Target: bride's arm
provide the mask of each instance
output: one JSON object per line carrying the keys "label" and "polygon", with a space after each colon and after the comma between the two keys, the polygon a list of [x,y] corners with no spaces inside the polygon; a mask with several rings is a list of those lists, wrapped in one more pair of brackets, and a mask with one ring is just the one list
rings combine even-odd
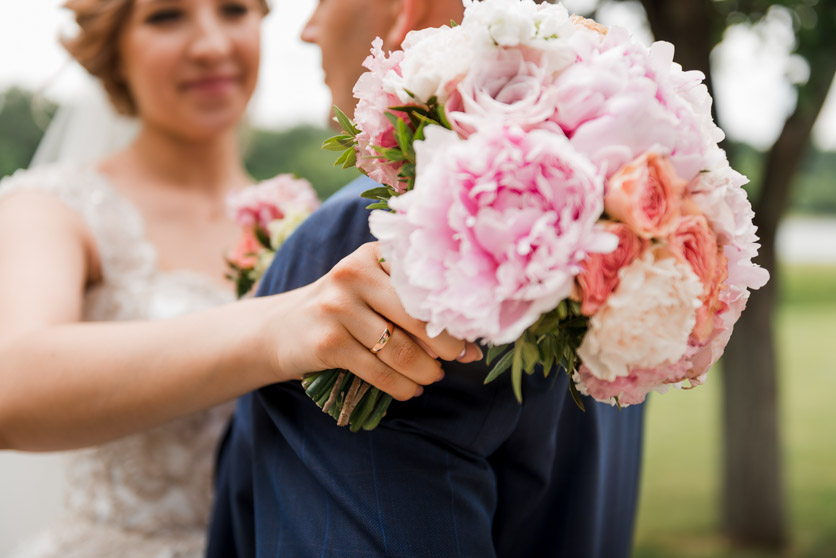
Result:
{"label": "bride's arm", "polygon": [[[454,360],[461,351],[463,342],[444,336],[429,340],[421,323],[406,316],[377,261],[375,248],[368,244],[341,262],[332,272],[311,285],[276,296],[254,299],[164,321],[80,323],[84,286],[96,267],[92,242],[79,218],[59,203],[36,194],[20,194],[0,203],[0,392],[0,447],[32,451],[60,450],[96,444],[150,428],[275,382],[299,378],[307,371],[345,367],[401,400],[409,398],[440,377],[440,365],[399,328],[418,336],[440,357]],[[376,356],[369,351],[385,325],[385,315],[399,325],[387,347]],[[476,352],[472,348],[462,360],[473,360]]]}

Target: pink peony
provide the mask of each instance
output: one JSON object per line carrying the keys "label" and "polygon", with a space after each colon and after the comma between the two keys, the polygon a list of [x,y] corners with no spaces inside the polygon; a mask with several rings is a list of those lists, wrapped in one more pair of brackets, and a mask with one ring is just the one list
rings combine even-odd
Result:
{"label": "pink peony", "polygon": [[684,376],[684,363],[677,364],[644,369],[638,368],[630,369],[627,375],[618,377],[611,381],[599,379],[586,365],[581,365],[574,377],[578,389],[582,394],[590,396],[599,401],[614,403],[614,398],[618,398],[618,403],[622,406],[634,405],[643,402],[650,391],[663,391],[669,388],[673,378]]}
{"label": "pink peony", "polygon": [[626,226],[620,223],[612,222],[606,222],[605,227],[606,231],[618,237],[618,247],[613,251],[607,254],[591,253],[582,262],[582,270],[577,277],[582,313],[587,316],[594,315],[617,286],[619,281],[619,271],[624,267],[629,265],[649,246],[649,242],[637,236]]}
{"label": "pink peony", "polygon": [[702,285],[693,271],[664,245],[656,245],[645,252],[631,264],[620,271],[620,283],[597,313],[590,318],[588,329],[577,353],[591,373],[600,380],[612,381],[630,374],[631,369],[654,368],[679,361],[687,350],[689,337],[696,322],[696,311],[700,304],[699,297],[703,291]]}
{"label": "pink peony", "polygon": [[595,225],[602,212],[602,180],[591,165],[574,151],[564,137],[538,130],[527,133],[518,128],[496,128],[477,131],[464,142],[453,132],[439,127],[429,127],[425,141],[416,143],[417,177],[415,189],[389,201],[396,213],[374,212],[370,219],[371,231],[380,240],[382,253],[392,266],[392,281],[408,313],[427,322],[430,335],[446,330],[456,337],[472,340],[479,338],[495,344],[513,342],[545,312],[550,310],[570,294],[582,260],[591,252],[605,252],[615,249],[615,238]]}
{"label": "pink peony", "polygon": [[[358,101],[354,115],[354,123],[361,132],[357,137],[357,167],[366,172],[373,180],[396,188],[400,187],[398,175],[403,162],[393,162],[381,157],[373,147],[392,148],[397,146],[394,129],[386,114],[389,108],[402,104],[397,97],[384,91],[383,80],[391,72],[398,73],[400,63],[404,55],[403,51],[394,51],[387,57],[382,48],[382,41],[378,36],[372,44],[371,53],[362,64],[368,71],[362,74],[354,86],[353,92]],[[395,111],[396,116],[404,116]]]}
{"label": "pink peony", "polygon": [[666,158],[652,152],[645,154],[622,168],[610,178],[604,202],[607,213],[612,217],[625,223],[634,233],[643,238],[664,237],[671,233],[677,225],[680,214],[680,201],[685,185],[677,176],[672,166]]}
{"label": "pink peony", "polygon": [[[555,112],[555,91],[548,87],[552,77],[543,63],[543,58],[535,55],[534,60],[527,60],[522,50],[515,49],[495,49],[489,54],[478,59],[450,97],[446,106],[448,118],[456,131],[464,138],[481,126],[495,126],[499,123],[509,126],[518,126],[525,130],[543,126]],[[554,130],[561,133],[555,125]]]}
{"label": "pink peony", "polygon": [[259,183],[227,196],[227,210],[231,218],[244,228],[257,226],[266,232],[270,223],[275,220],[284,218],[289,209],[311,212],[318,207],[319,201],[316,194],[308,180],[297,178],[289,174],[280,174],[273,178]]}
{"label": "pink peony", "polygon": [[698,72],[683,72],[680,66],[672,62],[673,46],[659,41],[648,48],[631,39],[624,29],[613,27],[603,38],[598,32],[578,32],[569,39],[578,54],[577,62],[561,73],[555,81],[558,101],[558,111],[554,119],[572,140],[574,146],[585,154],[609,176],[644,152],[651,150],[668,155],[679,176],[690,181],[702,168],[708,139],[706,133],[714,133],[716,126],[709,130],[706,119],[710,120],[710,101],[707,114],[695,112],[707,110],[699,91],[702,75]]}

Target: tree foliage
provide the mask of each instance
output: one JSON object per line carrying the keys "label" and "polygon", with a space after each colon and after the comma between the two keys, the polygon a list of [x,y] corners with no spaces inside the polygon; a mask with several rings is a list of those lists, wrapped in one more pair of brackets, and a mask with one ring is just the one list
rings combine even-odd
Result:
{"label": "tree foliage", "polygon": [[16,88],[12,88],[0,94],[0,177],[13,173],[17,169],[27,167],[39,143],[45,128],[55,111],[55,104],[43,99],[38,102],[34,101],[32,93]]}

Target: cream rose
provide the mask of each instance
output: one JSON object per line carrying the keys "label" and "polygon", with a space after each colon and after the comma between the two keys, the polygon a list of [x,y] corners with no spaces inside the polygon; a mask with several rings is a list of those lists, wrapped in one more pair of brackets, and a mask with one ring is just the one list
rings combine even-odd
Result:
{"label": "cream rose", "polygon": [[590,318],[589,328],[577,353],[593,375],[602,380],[611,381],[629,374],[631,369],[651,369],[664,364],[678,362],[687,349],[689,336],[696,322],[696,311],[701,305],[702,284],[688,264],[675,255],[665,245],[657,245],[648,250],[619,273],[620,283],[597,313]]}

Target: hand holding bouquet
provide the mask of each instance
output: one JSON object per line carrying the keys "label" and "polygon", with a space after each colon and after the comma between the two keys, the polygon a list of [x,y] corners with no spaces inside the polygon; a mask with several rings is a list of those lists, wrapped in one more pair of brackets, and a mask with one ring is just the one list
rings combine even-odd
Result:
{"label": "hand holding bouquet", "polygon": [[558,363],[570,374],[572,388],[599,400],[621,405],[640,403],[651,390],[702,383],[709,367],[720,357],[751,290],[763,286],[769,275],[752,262],[758,247],[743,176],[732,169],[718,143],[724,135],[711,119],[711,101],[700,72],[686,72],[673,61],[673,46],[662,41],[645,48],[624,31],[570,15],[563,7],[524,0],[466,0],[462,25],[411,32],[400,50],[386,55],[378,38],[354,91],[359,101],[352,122],[339,113],[346,134],[325,142],[328,149],[345,150],[338,163],[357,166],[384,186],[366,193],[376,201],[369,223],[392,270],[392,282],[409,314],[427,322],[430,335],[446,330],[455,337],[490,344],[489,359],[496,362],[487,382],[510,369],[515,394],[522,401],[521,378],[541,364],[545,375]]}
{"label": "hand holding bouquet", "polygon": [[243,228],[236,248],[225,258],[230,269],[229,279],[235,282],[237,295],[240,299],[251,290],[269,266],[277,250],[290,234],[320,205],[317,195],[308,181],[289,174],[280,174],[273,178],[251,186],[227,197],[227,207],[230,217]]}

